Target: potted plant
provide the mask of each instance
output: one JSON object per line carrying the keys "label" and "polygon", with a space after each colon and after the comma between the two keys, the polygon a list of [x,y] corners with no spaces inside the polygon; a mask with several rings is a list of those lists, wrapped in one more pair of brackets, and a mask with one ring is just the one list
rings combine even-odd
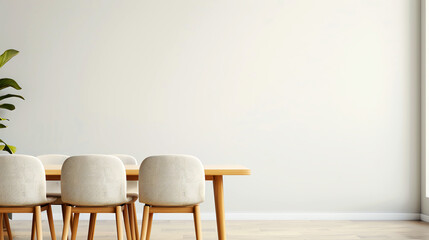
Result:
{"label": "potted plant", "polygon": [[[11,111],[15,109],[15,105],[8,103],[4,103],[4,100],[11,98],[19,98],[23,100],[25,99],[22,96],[14,94],[7,94],[0,96],[0,109],[3,109]],[[21,88],[16,81],[10,78],[0,78],[0,90],[8,88],[13,88],[17,90],[21,90]],[[19,51],[13,49],[9,49],[4,52],[0,57],[0,68],[8,62],[8,61],[19,53]],[[0,151],[5,151],[11,154],[15,153],[17,147],[7,144],[4,140],[0,139]],[[5,118],[0,117],[0,124],[0,128],[4,128],[8,127],[3,123],[10,120]]]}

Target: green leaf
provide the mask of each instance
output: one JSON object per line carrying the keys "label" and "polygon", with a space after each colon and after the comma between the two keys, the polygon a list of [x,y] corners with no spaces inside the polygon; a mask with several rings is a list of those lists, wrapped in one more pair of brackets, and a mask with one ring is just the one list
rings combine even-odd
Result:
{"label": "green leaf", "polygon": [[12,154],[16,153],[16,147],[12,145],[7,145],[10,150],[12,153]]}
{"label": "green leaf", "polygon": [[0,90],[1,90],[8,87],[12,87],[18,90],[21,90],[22,89],[15,80],[8,78],[3,78],[1,79],[0,80]]}
{"label": "green leaf", "polygon": [[23,100],[25,100],[24,97],[23,97],[19,95],[12,94],[8,94],[6,95],[0,96],[0,101],[5,99],[8,98],[14,97],[21,98]]}
{"label": "green leaf", "polygon": [[4,120],[9,121],[9,119],[4,118],[0,118],[0,121],[6,121]]}
{"label": "green leaf", "polygon": [[5,151],[11,154],[14,154],[16,151],[16,147],[11,145],[0,145],[0,151]]}
{"label": "green leaf", "polygon": [[15,106],[12,104],[1,104],[0,107],[1,108],[9,110],[11,110],[11,111],[15,109]]}
{"label": "green leaf", "polygon": [[0,54],[0,67],[1,67],[12,58],[18,54],[19,52],[19,51],[12,49],[8,49],[10,50],[6,50],[1,56]]}
{"label": "green leaf", "polygon": [[16,147],[11,145],[8,145],[7,143],[0,139],[0,142],[4,144],[5,145],[0,145],[0,151],[5,151],[11,154],[15,153],[16,151]]}
{"label": "green leaf", "polygon": [[2,128],[6,128],[7,126],[3,124],[0,124],[0,130]]}

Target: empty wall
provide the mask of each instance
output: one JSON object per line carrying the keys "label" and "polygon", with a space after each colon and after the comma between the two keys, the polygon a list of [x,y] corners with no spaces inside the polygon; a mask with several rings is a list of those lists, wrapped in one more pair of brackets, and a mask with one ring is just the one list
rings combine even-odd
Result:
{"label": "empty wall", "polygon": [[[420,174],[419,170],[420,118],[419,108],[420,94],[420,2],[416,0],[290,0],[152,1],[0,1],[0,8],[2,12],[0,50],[15,48],[22,52],[0,70],[0,77],[13,77],[22,85],[25,101],[16,101],[17,110],[6,114],[11,120],[9,129],[2,130],[2,138],[18,146],[18,152],[35,155],[49,153],[79,154],[86,153],[128,153],[142,160],[148,155],[166,153],[185,153],[197,156],[206,164],[243,164],[253,170],[253,176],[225,178],[226,209],[228,213],[290,214],[311,213],[418,213],[420,209]],[[212,189],[208,184],[206,201],[202,210],[208,213],[213,212]]]}

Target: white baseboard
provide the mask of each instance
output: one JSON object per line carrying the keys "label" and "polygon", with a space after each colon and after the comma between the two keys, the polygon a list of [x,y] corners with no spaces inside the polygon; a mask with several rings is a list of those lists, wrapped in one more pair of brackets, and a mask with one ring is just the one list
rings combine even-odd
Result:
{"label": "white baseboard", "polygon": [[[380,220],[421,220],[429,222],[429,216],[417,213],[226,213],[226,220],[369,220],[373,221]],[[154,214],[154,220],[192,220],[192,214]],[[13,220],[32,220],[32,214],[13,214]],[[115,214],[97,214],[97,220],[115,220]],[[215,213],[201,213],[201,220],[215,220]],[[54,220],[62,220],[61,214],[54,212]],[[89,214],[81,214],[80,219],[85,220],[89,220]],[[42,219],[46,219],[46,214],[42,212]],[[138,219],[141,220],[142,215],[138,213]]]}
{"label": "white baseboard", "polygon": [[424,221],[425,222],[429,222],[429,216],[424,214],[420,214],[420,220]]}
{"label": "white baseboard", "polygon": [[227,220],[420,220],[420,213],[230,213],[226,215]]}

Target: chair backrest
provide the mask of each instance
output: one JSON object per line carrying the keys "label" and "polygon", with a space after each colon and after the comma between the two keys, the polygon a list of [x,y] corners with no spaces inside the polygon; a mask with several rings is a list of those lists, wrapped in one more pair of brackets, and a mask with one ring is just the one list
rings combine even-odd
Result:
{"label": "chair backrest", "polygon": [[205,179],[204,168],[200,160],[196,157],[185,155],[161,155],[159,156],[152,156],[145,159],[142,163],[139,170],[139,201],[148,205],[161,206],[184,206],[197,204],[203,202],[205,198]]}
{"label": "chair backrest", "polygon": [[33,156],[15,154],[11,155],[0,155],[0,206],[16,206],[35,205],[46,202],[46,189],[45,170],[40,160]]}
{"label": "chair backrest", "polygon": [[124,165],[120,159],[114,156],[108,155],[82,155],[80,156],[72,156],[65,161],[62,167],[61,186],[62,200],[63,202],[79,206],[96,206],[117,205],[127,202],[126,193],[126,174]]}
{"label": "chair backrest", "polygon": [[69,157],[68,155],[56,154],[46,154],[44,155],[40,155],[36,157],[39,158],[44,166],[49,165],[62,165],[67,158]]}
{"label": "chair backrest", "polygon": [[138,165],[137,159],[133,157],[134,156],[123,154],[113,154],[113,156],[115,156],[119,158],[124,164],[125,165]]}

